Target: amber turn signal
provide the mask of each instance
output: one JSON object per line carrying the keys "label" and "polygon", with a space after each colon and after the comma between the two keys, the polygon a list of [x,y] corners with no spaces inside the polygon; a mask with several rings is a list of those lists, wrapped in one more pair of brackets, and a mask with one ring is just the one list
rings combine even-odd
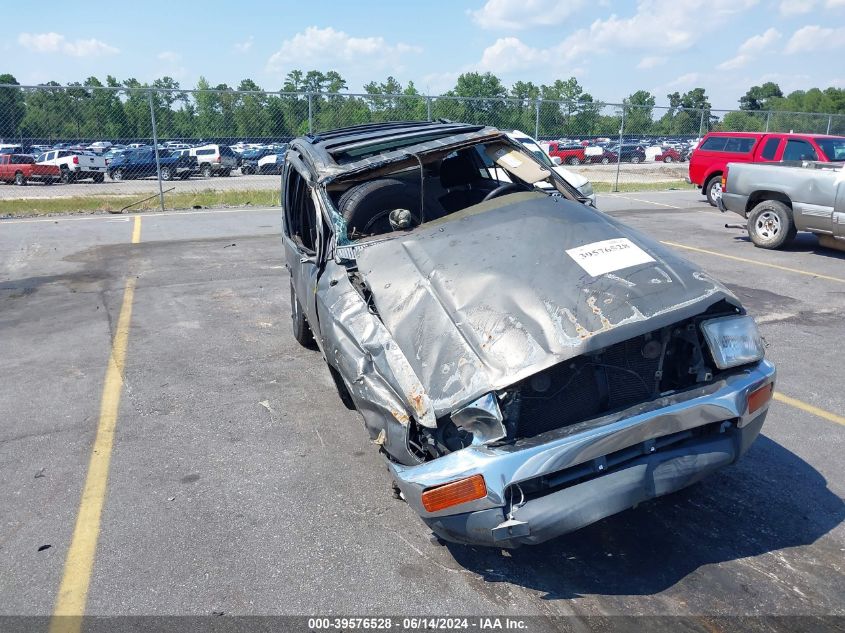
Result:
{"label": "amber turn signal", "polygon": [[774,387],[772,382],[749,393],[747,398],[748,410],[749,414],[753,413],[763,407],[772,398]]}
{"label": "amber turn signal", "polygon": [[483,498],[487,495],[486,485],[482,475],[478,474],[470,477],[427,489],[422,494],[422,503],[427,512],[436,512],[450,507],[459,504]]}

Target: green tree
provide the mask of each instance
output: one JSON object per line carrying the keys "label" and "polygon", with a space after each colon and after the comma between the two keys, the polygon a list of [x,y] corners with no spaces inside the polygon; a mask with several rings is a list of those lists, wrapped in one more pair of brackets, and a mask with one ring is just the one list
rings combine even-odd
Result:
{"label": "green tree", "polygon": [[[23,92],[17,88],[0,88],[0,139],[8,140],[16,136],[19,131],[20,125],[25,115],[26,107]],[[9,74],[0,74],[0,84],[20,85],[13,75]]]}
{"label": "green tree", "polygon": [[492,125],[499,125],[507,120],[505,116],[507,109],[505,99],[507,91],[500,79],[491,73],[466,72],[459,76],[453,89],[447,92],[444,96],[455,97],[461,97],[467,100],[452,100],[438,99],[435,103],[435,112],[434,118],[446,118],[470,123]]}
{"label": "green tree", "polygon": [[626,107],[625,114],[625,132],[636,134],[648,134],[652,132],[653,123],[652,116],[653,111],[656,101],[654,95],[647,91],[643,90],[638,90],[622,100]]}
{"label": "green tree", "polygon": [[766,110],[770,109],[772,100],[782,98],[783,94],[778,84],[771,82],[766,82],[760,86],[752,86],[739,100],[740,110]]}

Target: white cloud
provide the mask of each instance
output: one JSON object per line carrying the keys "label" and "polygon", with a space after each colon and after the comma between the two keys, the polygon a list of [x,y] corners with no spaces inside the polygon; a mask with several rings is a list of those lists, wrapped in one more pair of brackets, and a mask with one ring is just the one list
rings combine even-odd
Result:
{"label": "white cloud", "polygon": [[845,46],[845,27],[835,28],[827,28],[816,25],[808,25],[797,30],[792,36],[786,46],[786,53],[792,54],[802,52],[825,50],[833,50]]}
{"label": "white cloud", "polygon": [[234,44],[235,50],[240,53],[246,53],[250,51],[254,43],[254,36],[250,35],[247,39],[242,42],[238,42]]}
{"label": "white cloud", "polygon": [[288,40],[283,41],[280,49],[268,59],[267,67],[270,72],[277,72],[305,65],[326,67],[335,64],[366,64],[370,67],[397,67],[402,56],[422,52],[419,47],[402,43],[390,44],[382,37],[378,36],[359,38],[329,27],[321,29],[312,25]]}
{"label": "white cloud", "polygon": [[841,8],[845,7],[845,0],[827,0],[825,5],[827,9]]}
{"label": "white cloud", "polygon": [[745,41],[739,48],[736,56],[718,65],[718,69],[723,70],[734,70],[743,67],[753,60],[758,54],[764,51],[781,39],[781,33],[774,28],[770,28],[762,34],[753,36]]}
{"label": "white cloud", "polygon": [[781,14],[786,16],[804,14],[811,12],[814,8],[816,4],[816,0],[781,0],[779,7],[779,10]]}
{"label": "white cloud", "polygon": [[[706,24],[701,22],[699,0],[639,0],[632,16],[622,18],[613,13],[606,19],[595,20],[589,27],[577,30],[564,39],[551,42],[545,47],[532,46],[515,37],[501,37],[483,51],[480,61],[471,67],[479,70],[504,73],[531,68],[541,64],[551,68],[566,69],[574,60],[601,52],[611,53],[623,50],[642,51],[643,47],[656,48],[669,53],[691,48],[708,30],[714,28],[730,17],[755,5],[759,0],[709,0]],[[640,61],[639,68],[651,68],[667,61],[663,56],[649,56]],[[494,6],[518,6],[501,1]],[[484,8],[495,5],[492,0]]]}
{"label": "white cloud", "polygon": [[484,29],[505,29],[516,30],[542,26],[549,26],[561,24],[572,14],[584,5],[584,0],[489,0],[478,10],[471,10],[467,11],[473,21]]}
{"label": "white cloud", "polygon": [[157,55],[157,59],[173,64],[178,63],[181,59],[181,55],[178,54],[172,51],[163,51]]}
{"label": "white cloud", "polygon": [[668,58],[664,56],[647,56],[643,57],[637,65],[637,68],[642,69],[650,69],[665,64],[668,60]]}
{"label": "white cloud", "polygon": [[63,35],[53,32],[48,33],[20,33],[18,37],[18,43],[29,50],[40,53],[54,53],[58,52],[77,57],[88,57],[119,54],[119,49],[94,38],[69,41]]}
{"label": "white cloud", "polygon": [[517,38],[513,37],[499,38],[495,43],[484,50],[477,69],[484,71],[490,71],[494,73],[506,73],[524,69],[541,64],[547,64],[551,58],[551,53],[527,45]]}

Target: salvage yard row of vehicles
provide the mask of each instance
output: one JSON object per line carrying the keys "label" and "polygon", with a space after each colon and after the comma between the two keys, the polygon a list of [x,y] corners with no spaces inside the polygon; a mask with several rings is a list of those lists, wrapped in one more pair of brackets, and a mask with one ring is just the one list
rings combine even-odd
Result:
{"label": "salvage yard row of vehicles", "polygon": [[164,143],[157,148],[139,143],[122,146],[114,145],[108,142],[98,142],[84,147],[61,143],[51,148],[39,145],[30,146],[31,154],[22,154],[20,145],[3,144],[0,155],[15,157],[4,161],[8,164],[49,166],[58,170],[31,167],[23,167],[11,172],[11,178],[0,177],[0,181],[23,185],[35,181],[49,184],[59,181],[67,183],[88,179],[101,184],[107,175],[113,180],[118,181],[135,178],[157,177],[159,169],[162,180],[168,181],[177,178],[227,176],[239,168],[242,175],[259,174],[280,174],[287,144],[258,145],[229,145],[212,143],[197,145],[175,142]]}
{"label": "salvage yard row of vehicles", "polygon": [[293,336],[304,346],[320,350],[344,404],[359,413],[400,494],[438,537],[449,541],[506,548],[539,543],[692,484],[741,458],[759,434],[773,393],[775,374],[754,321],[726,287],[663,245],[599,211],[533,148],[533,139],[479,125],[445,122],[399,122],[356,126],[292,140],[283,169],[283,249],[289,274]]}
{"label": "salvage yard row of vehicles", "polygon": [[645,162],[661,162],[666,163],[687,161],[699,140],[663,139],[651,139],[625,140],[621,143],[608,139],[598,139],[594,141],[557,140],[544,142],[543,147],[550,156],[560,158],[563,163],[575,166],[581,164],[606,164],[622,162],[640,163]]}

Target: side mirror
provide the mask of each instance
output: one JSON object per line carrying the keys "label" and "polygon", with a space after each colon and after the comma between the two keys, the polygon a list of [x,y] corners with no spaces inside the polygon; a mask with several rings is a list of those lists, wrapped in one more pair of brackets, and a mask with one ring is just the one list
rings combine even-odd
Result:
{"label": "side mirror", "polygon": [[556,166],[560,166],[562,163],[562,159],[558,156],[552,156],[551,159],[552,163]]}

